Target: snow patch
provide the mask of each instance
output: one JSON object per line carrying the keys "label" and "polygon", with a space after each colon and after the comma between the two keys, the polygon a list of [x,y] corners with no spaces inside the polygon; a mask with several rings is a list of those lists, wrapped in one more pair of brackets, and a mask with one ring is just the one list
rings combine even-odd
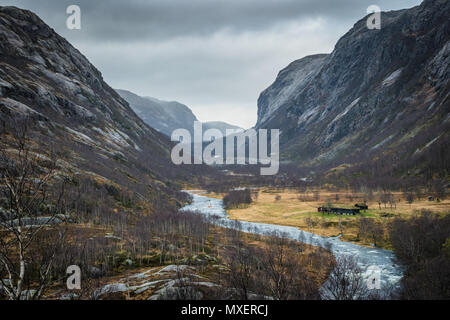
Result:
{"label": "snow patch", "polygon": [[421,149],[419,149],[419,148],[415,150],[414,154],[417,154],[423,151],[433,144],[435,142],[442,136],[440,135],[430,141]]}
{"label": "snow patch", "polygon": [[[129,147],[130,145],[127,141],[127,140],[131,141],[130,137],[128,135],[117,129],[107,127],[103,129],[101,128],[95,127],[92,129],[104,136],[108,143],[119,147],[120,148]],[[138,147],[133,142],[134,146],[133,147],[137,149]]]}
{"label": "snow patch", "polygon": [[44,59],[38,54],[37,54],[30,56],[29,59],[41,65],[45,66],[46,64]]}
{"label": "snow patch", "polygon": [[382,85],[383,87],[392,85],[401,74],[402,70],[402,68],[400,68],[392,73],[387,77],[383,80]]}
{"label": "snow patch", "polygon": [[308,123],[309,122],[312,120],[312,116],[318,112],[319,110],[319,106],[316,107],[311,109],[302,114],[298,119],[297,124],[299,125],[304,122]]}
{"label": "snow patch", "polygon": [[0,87],[13,88],[13,85],[10,83],[0,78]]}
{"label": "snow patch", "polygon": [[94,92],[88,87],[77,80],[73,79],[71,79],[61,73],[56,73],[51,71],[47,69],[42,69],[42,72],[49,78],[55,82],[63,88],[69,92],[74,95],[78,94],[81,90],[82,89],[87,92],[91,95],[94,95]]}
{"label": "snow patch", "polygon": [[75,137],[75,139],[83,143],[90,145],[96,145],[96,143],[88,136],[82,133],[72,129],[68,127],[65,127],[66,130]]}
{"label": "snow patch", "polygon": [[392,139],[394,135],[391,135],[385,139],[370,149],[376,149],[381,146],[385,144],[387,142]]}
{"label": "snow patch", "polygon": [[347,106],[343,112],[337,115],[335,119],[329,124],[331,124],[338,120],[347,114],[359,101],[361,97],[360,97],[356,99],[351,103],[351,104]]}
{"label": "snow patch", "polygon": [[425,149],[427,148],[440,138],[441,135],[439,135],[439,136],[435,138],[426,144],[424,148]]}
{"label": "snow patch", "polygon": [[96,117],[92,112],[85,108],[79,105],[76,105],[75,103],[74,108],[75,110],[77,115],[81,116],[83,118],[91,119],[95,119]]}

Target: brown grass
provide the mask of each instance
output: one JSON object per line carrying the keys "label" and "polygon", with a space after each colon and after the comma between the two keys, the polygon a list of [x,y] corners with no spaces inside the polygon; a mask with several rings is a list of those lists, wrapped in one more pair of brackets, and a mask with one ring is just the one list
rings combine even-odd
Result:
{"label": "brown grass", "polygon": [[[283,190],[261,189],[257,197],[251,205],[246,208],[227,210],[230,218],[247,221],[292,226],[324,236],[335,236],[342,233],[342,241],[357,241],[358,222],[361,216],[373,218],[385,223],[393,217],[407,217],[420,210],[424,209],[443,214],[450,212],[450,200],[444,200],[440,202],[426,200],[426,196],[421,201],[415,201],[411,205],[407,203],[400,192],[393,192],[396,204],[396,208],[391,209],[389,204],[381,204],[381,210],[379,207],[376,193],[374,200],[367,202],[369,209],[360,216],[348,216],[330,215],[317,212],[318,207],[330,202],[337,207],[353,207],[355,203],[361,203],[365,196],[360,193],[353,193],[344,191],[332,192],[324,190],[319,191],[319,200],[314,200],[314,192],[299,193],[295,190]],[[317,225],[313,227],[307,225],[307,217],[315,220]],[[370,245],[370,242],[359,242],[363,245]],[[336,202],[336,193],[340,197]],[[304,201],[298,199],[300,195]],[[281,199],[275,200],[278,195]]]}

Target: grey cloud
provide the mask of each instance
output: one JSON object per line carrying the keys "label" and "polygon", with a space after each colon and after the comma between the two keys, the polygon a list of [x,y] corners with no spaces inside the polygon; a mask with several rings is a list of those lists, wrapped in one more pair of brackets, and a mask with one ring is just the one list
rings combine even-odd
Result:
{"label": "grey cloud", "polygon": [[[321,0],[119,0],[0,0],[0,5],[13,5],[33,11],[82,52],[103,74],[106,81],[113,87],[127,89],[142,95],[168,100],[177,100],[189,106],[202,121],[221,120],[249,128],[256,122],[256,103],[259,93],[274,81],[278,71],[294,60],[309,54],[330,52],[339,38],[359,19],[366,15],[366,8],[373,4],[379,5],[384,11],[411,7],[418,4],[421,0]],[[68,30],[65,26],[67,16],[65,12],[69,4],[78,4],[82,12],[82,30]]]}
{"label": "grey cloud", "polygon": [[[71,4],[77,4],[81,7],[83,15],[83,27],[85,32],[81,33],[85,40],[102,41],[136,41],[165,39],[189,35],[194,36],[205,36],[223,29],[227,29],[234,32],[262,30],[282,22],[320,17],[337,20],[356,19],[365,15],[364,9],[373,4],[373,0],[271,0],[152,0],[148,1],[140,0],[80,0],[76,1],[70,0],[16,0],[4,2],[13,3],[26,8],[32,8],[58,29],[65,25],[65,8]],[[418,2],[413,0],[398,0],[394,5],[392,1],[383,0],[377,1],[383,9],[382,3],[388,8],[410,6]]]}

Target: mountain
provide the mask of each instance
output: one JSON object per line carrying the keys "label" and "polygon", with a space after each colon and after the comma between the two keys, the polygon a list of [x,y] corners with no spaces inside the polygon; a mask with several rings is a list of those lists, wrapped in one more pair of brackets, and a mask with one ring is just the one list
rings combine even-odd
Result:
{"label": "mountain", "polygon": [[[92,178],[98,183],[113,185],[122,190],[130,191],[146,198],[155,206],[164,203],[173,203],[178,195],[175,185],[176,181],[195,180],[195,174],[182,167],[173,165],[170,159],[172,144],[167,137],[148,126],[135,114],[126,101],[105,83],[100,72],[76,49],[32,12],[12,7],[0,7],[0,117],[3,123],[14,123],[18,118],[27,119],[33,125],[30,134],[36,146],[34,151],[45,157],[49,154],[51,148],[58,148],[60,154],[64,155],[60,163],[63,174]],[[0,135],[1,148],[10,148],[8,131]],[[190,170],[206,170],[191,166]]]}
{"label": "mountain", "polygon": [[140,118],[151,127],[169,136],[171,135],[172,131],[178,128],[191,128],[192,131],[193,124],[197,119],[190,109],[186,106],[180,103],[172,101],[173,102],[164,101],[149,97],[142,97],[126,90],[115,89],[123,99],[125,99]]}
{"label": "mountain", "polygon": [[221,131],[224,136],[226,135],[226,130],[240,130],[243,128],[236,126],[232,125],[225,122],[217,121],[211,121],[209,122],[204,122],[203,125],[203,130],[205,131],[209,129],[217,129]]}
{"label": "mountain", "polygon": [[294,62],[281,71],[272,85],[262,92],[258,100],[258,115],[257,128],[281,128],[281,157],[304,166],[328,164],[338,165],[345,163],[354,164],[390,156],[395,163],[408,162],[411,166],[424,161],[433,161],[434,155],[440,154],[440,161],[444,162],[448,157],[450,108],[449,96],[450,62],[450,2],[445,0],[426,0],[420,5],[409,9],[381,13],[381,30],[369,30],[366,25],[367,16],[360,20],[337,43],[332,53],[308,56]]}
{"label": "mountain", "polygon": [[[141,97],[129,91],[125,90],[116,89],[120,96],[128,102],[131,107],[145,122],[153,128],[170,137],[172,133],[175,129],[181,128],[189,130],[193,135],[193,129],[194,121],[198,121],[190,108],[183,104],[173,101],[165,101],[150,97]],[[203,122],[203,130],[205,131],[212,128],[219,129],[224,135],[226,130],[227,129],[239,129],[241,128],[224,122],[216,121],[211,122]]]}

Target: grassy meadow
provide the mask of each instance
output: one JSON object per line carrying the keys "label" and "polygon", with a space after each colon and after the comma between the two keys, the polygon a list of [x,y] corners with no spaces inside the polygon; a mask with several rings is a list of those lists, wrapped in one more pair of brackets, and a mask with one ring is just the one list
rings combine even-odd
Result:
{"label": "grassy meadow", "polygon": [[[368,197],[366,194],[343,191],[312,190],[304,192],[289,189],[273,189],[263,188],[254,193],[252,204],[233,209],[226,210],[230,218],[246,221],[292,226],[324,236],[335,236],[342,234],[342,241],[349,241],[368,246],[372,245],[371,240],[358,237],[359,221],[362,217],[373,218],[386,228],[387,221],[396,217],[408,217],[422,210],[429,210],[437,213],[446,214],[450,211],[450,200],[429,201],[427,196],[423,195],[420,200],[416,198],[412,203],[408,203],[401,192],[392,192],[392,201],[384,203],[380,199],[380,195],[376,193]],[[366,200],[369,210],[362,210],[360,215],[350,216],[323,213],[316,210],[320,206],[332,205],[333,207],[354,208],[355,203],[362,203]],[[210,192],[208,196],[219,198],[224,195]],[[390,248],[390,243],[382,243],[381,247]]]}

